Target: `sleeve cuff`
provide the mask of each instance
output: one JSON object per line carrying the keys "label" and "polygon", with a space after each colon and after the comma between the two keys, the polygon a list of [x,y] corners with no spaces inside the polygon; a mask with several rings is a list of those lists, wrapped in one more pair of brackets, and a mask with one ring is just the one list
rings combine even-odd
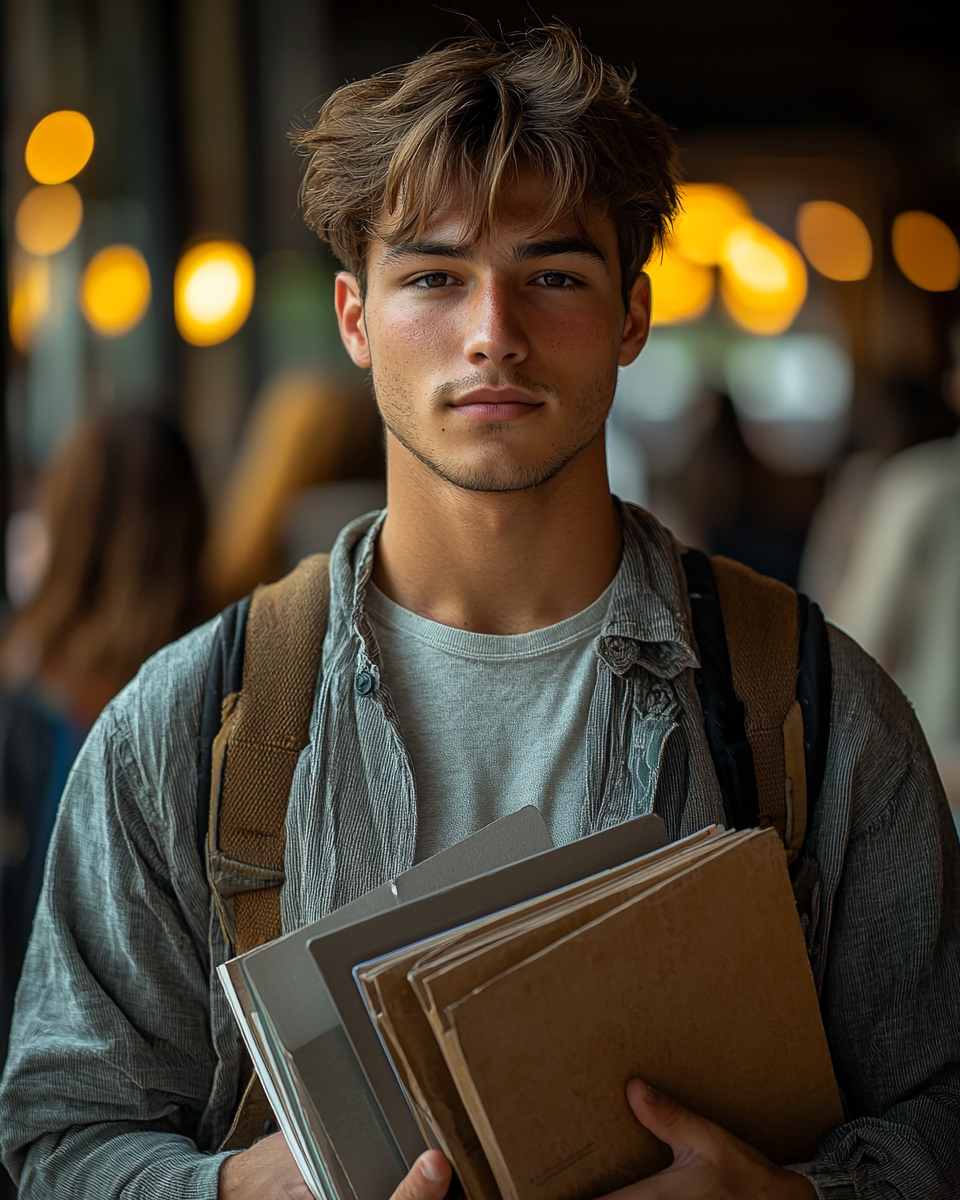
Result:
{"label": "sleeve cuff", "polygon": [[[212,1154],[204,1154],[191,1171],[191,1178],[186,1190],[180,1193],[184,1200],[217,1200],[219,1185],[219,1175],[222,1162],[236,1152],[219,1152]],[[181,1180],[180,1187],[185,1185]]]}
{"label": "sleeve cuff", "polygon": [[790,1165],[787,1169],[806,1178],[811,1184],[816,1192],[818,1200],[862,1200],[862,1195],[850,1173],[843,1171],[812,1163]]}

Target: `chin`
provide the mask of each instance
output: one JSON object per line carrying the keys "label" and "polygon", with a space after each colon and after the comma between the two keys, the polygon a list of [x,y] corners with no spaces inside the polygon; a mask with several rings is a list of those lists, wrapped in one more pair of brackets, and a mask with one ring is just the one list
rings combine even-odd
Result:
{"label": "chin", "polygon": [[505,460],[501,457],[496,461],[430,460],[424,457],[420,459],[438,476],[454,486],[467,491],[486,493],[506,493],[528,491],[544,485],[556,478],[578,452],[547,459],[525,460],[515,459]]}
{"label": "chin", "polygon": [[505,444],[506,440],[489,439],[485,445],[464,446],[451,453],[447,446],[446,453],[413,437],[399,423],[392,423],[385,418],[388,430],[404,448],[436,476],[461,490],[490,494],[529,491],[545,485],[558,476],[597,436],[597,430],[584,431],[580,437],[564,446],[552,446],[549,453],[538,453],[532,448],[522,449],[516,442]]}

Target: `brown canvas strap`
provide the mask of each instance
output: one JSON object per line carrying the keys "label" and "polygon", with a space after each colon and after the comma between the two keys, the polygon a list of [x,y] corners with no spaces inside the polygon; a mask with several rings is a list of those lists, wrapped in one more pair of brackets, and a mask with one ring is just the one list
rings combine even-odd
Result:
{"label": "brown canvas strap", "polygon": [[[282,935],[280,892],[284,877],[285,820],[296,763],[307,741],[329,610],[329,555],[316,555],[302,561],[294,571],[276,583],[259,587],[253,594],[247,619],[241,690],[224,697],[221,728],[213,742],[207,871],[225,938],[238,955]],[[258,1081],[252,1075],[224,1148],[241,1148],[262,1134],[271,1112]]]}
{"label": "brown canvas strap", "polygon": [[727,558],[715,557],[711,560],[722,612],[736,695],[744,705],[746,732],[753,754],[761,819],[775,826],[792,858],[801,848],[806,827],[806,783],[803,718],[797,696],[799,665],[799,605],[797,593],[787,585],[762,576]]}
{"label": "brown canvas strap", "polygon": [[240,1150],[249,1148],[260,1138],[270,1131],[273,1118],[273,1112],[258,1076],[245,1055],[246,1069],[244,1076],[246,1083],[230,1129],[219,1147],[220,1151]]}

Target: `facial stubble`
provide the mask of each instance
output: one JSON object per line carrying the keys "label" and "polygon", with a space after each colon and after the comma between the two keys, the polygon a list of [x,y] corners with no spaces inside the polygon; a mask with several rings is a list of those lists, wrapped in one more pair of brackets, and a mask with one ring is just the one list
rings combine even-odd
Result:
{"label": "facial stubble", "polygon": [[[492,439],[489,456],[481,454],[480,461],[461,462],[424,444],[415,419],[416,409],[401,378],[394,377],[387,388],[373,380],[374,391],[380,413],[386,428],[406,450],[438,477],[462,490],[484,493],[507,493],[531,490],[543,486],[555,478],[593,442],[604,426],[612,402],[616,379],[616,367],[612,378],[593,381],[570,402],[572,414],[568,435],[562,443],[551,446],[548,452],[523,460],[511,457],[508,441],[517,427],[511,422],[477,423],[478,439]],[[557,389],[526,377],[514,376],[496,382],[478,375],[446,384],[435,390],[434,399],[443,404],[445,397],[461,394],[469,388],[505,384],[521,387],[535,395],[556,397]]]}

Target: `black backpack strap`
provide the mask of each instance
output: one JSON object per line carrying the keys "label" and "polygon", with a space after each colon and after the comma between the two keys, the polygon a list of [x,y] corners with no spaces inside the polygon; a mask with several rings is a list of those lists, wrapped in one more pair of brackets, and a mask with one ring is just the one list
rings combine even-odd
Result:
{"label": "black backpack strap", "polygon": [[821,609],[816,603],[800,592],[800,640],[797,697],[803,717],[807,796],[806,834],[808,839],[814,828],[814,817],[824,778],[830,727],[832,696],[832,671],[827,626]]}
{"label": "black backpack strap", "polygon": [[[759,822],[759,801],[752,749],[746,733],[744,706],[735,693],[729,650],[720,601],[709,556],[698,550],[687,550],[682,557],[690,601],[694,635],[702,663],[695,675],[707,739],[716,769],[727,824],[734,828],[751,828]],[[805,843],[814,827],[814,815],[824,779],[830,724],[832,677],[827,626],[819,606],[803,594],[798,594],[799,616],[798,674],[796,696],[802,714],[806,787]]]}
{"label": "black backpack strap", "polygon": [[247,621],[250,609],[251,597],[247,596],[224,610],[210,656],[203,693],[198,743],[198,769],[196,819],[197,848],[202,868],[206,875],[212,768],[212,747],[222,725],[223,702],[227,697],[240,691],[242,684]]}
{"label": "black backpack strap", "polygon": [[746,733],[744,706],[736,695],[721,607],[709,555],[693,548],[682,555],[692,614],[694,635],[702,664],[695,674],[707,738],[719,782],[727,826],[739,829],[755,827],[759,821],[759,803],[752,749]]}

